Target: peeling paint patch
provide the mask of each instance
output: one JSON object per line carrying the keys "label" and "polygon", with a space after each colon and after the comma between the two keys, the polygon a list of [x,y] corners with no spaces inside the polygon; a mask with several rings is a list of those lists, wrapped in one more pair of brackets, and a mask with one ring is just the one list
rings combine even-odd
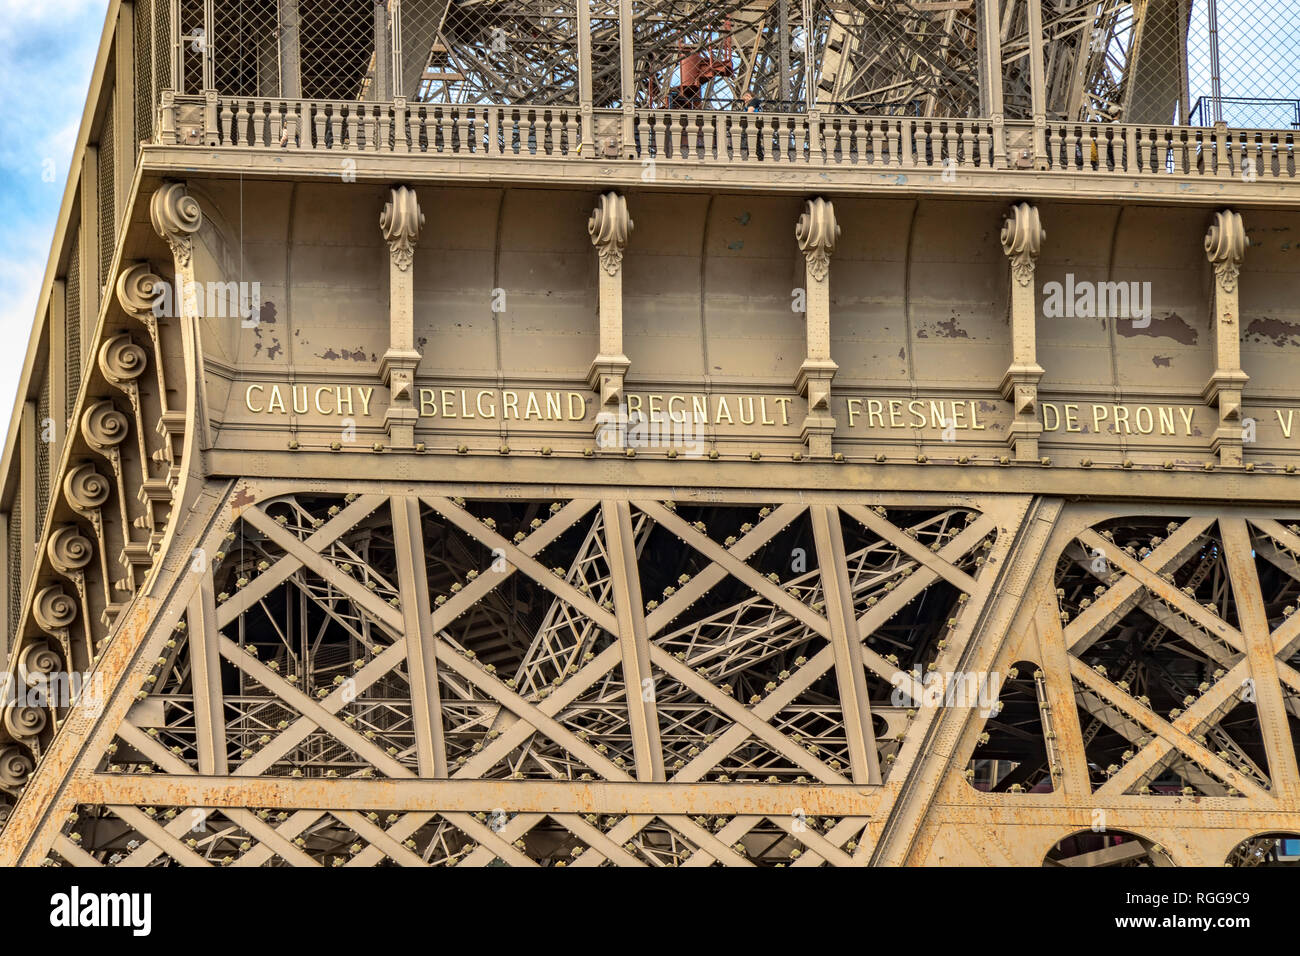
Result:
{"label": "peeling paint patch", "polygon": [[906,356],[905,355],[905,348],[900,348],[898,355],[899,361],[905,360]]}
{"label": "peeling paint patch", "polygon": [[1000,407],[999,403],[984,401],[979,401],[979,411],[992,413],[999,411]]}
{"label": "peeling paint patch", "polygon": [[1160,317],[1152,317],[1148,326],[1141,328],[1136,328],[1133,322],[1116,323],[1116,332],[1125,337],[1136,337],[1141,336],[1170,338],[1183,345],[1196,345],[1199,332],[1176,313],[1170,313]]}
{"label": "peeling paint patch", "polygon": [[231,499],[231,505],[232,509],[245,507],[254,503],[256,499],[249,489],[245,487],[240,489]]}
{"label": "peeling paint patch", "polygon": [[1267,318],[1253,320],[1244,332],[1248,340],[1253,337],[1257,340],[1268,340],[1278,347],[1300,344],[1300,324],[1288,322],[1276,319]]}
{"label": "peeling paint patch", "polygon": [[274,360],[278,354],[283,353],[284,350],[279,340],[273,338],[272,343],[267,350],[267,359]]}
{"label": "peeling paint patch", "polygon": [[342,349],[337,351],[333,348],[329,348],[323,353],[316,354],[316,357],[328,361],[346,361],[348,360],[362,362],[366,361],[366,354],[363,349],[359,348],[353,349]]}
{"label": "peeling paint patch", "polygon": [[751,220],[751,216],[750,212],[746,211],[739,216],[735,217],[735,221],[742,226],[747,226]]}
{"label": "peeling paint patch", "polygon": [[969,334],[963,329],[958,326],[955,314],[952,318],[946,321],[934,323],[934,327],[936,331],[941,337],[950,338],[970,338]]}
{"label": "peeling paint patch", "polygon": [[729,244],[727,248],[732,251],[738,251],[743,249],[744,244],[743,240],[738,240]]}
{"label": "peeling paint patch", "polygon": [[275,324],[277,321],[277,308],[273,302],[268,301],[261,304],[259,320],[261,324]]}
{"label": "peeling paint patch", "polygon": [[1172,356],[1160,355],[1153,355],[1152,359],[1154,367],[1171,367]]}

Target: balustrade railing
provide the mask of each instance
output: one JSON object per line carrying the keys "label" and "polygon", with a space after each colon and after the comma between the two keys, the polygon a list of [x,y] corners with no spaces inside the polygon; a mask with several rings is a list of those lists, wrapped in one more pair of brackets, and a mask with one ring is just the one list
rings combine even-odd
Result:
{"label": "balustrade railing", "polygon": [[[470,105],[394,102],[386,103],[241,97],[175,97],[163,102],[161,142],[314,152],[425,153],[452,156],[555,158],[614,158],[598,149],[593,129],[630,131],[628,155],[644,160],[772,166],[810,165],[953,171],[1007,168],[1008,154],[1033,155],[1034,165],[1049,172],[1284,180],[1297,178],[1296,131],[1048,122],[1035,148],[1033,124],[964,118],[882,117],[841,114],[764,113],[658,109],[634,111],[628,118],[619,110],[595,110],[586,117],[577,107]],[[623,155],[620,135],[615,137],[617,156]]]}

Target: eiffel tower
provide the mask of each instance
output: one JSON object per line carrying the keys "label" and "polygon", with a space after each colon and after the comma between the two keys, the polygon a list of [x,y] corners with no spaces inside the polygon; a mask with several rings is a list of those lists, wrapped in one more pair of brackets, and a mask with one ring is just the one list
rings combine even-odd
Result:
{"label": "eiffel tower", "polygon": [[4,453],[0,500],[7,693],[0,716],[0,864],[31,866],[1062,866],[1279,865],[1300,859],[1300,422],[1300,283],[1295,70],[1241,87],[1242,63],[1287,52],[1289,5],[1257,3],[1250,35],[1201,0],[545,0],[112,0]]}

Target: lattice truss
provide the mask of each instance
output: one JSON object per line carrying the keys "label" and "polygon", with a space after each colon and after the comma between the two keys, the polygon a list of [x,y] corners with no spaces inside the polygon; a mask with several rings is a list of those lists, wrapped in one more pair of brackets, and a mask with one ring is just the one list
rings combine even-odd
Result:
{"label": "lattice truss", "polygon": [[1298,782],[1295,742],[1300,726],[1300,618],[1294,612],[1300,585],[1300,525],[1285,526],[1270,518],[1118,518],[1086,531],[1062,554],[1056,570],[1059,611],[1090,781],[1097,798],[1128,794],[1242,797],[1268,808]]}
{"label": "lattice truss", "polygon": [[[814,105],[825,112],[952,117],[987,115],[995,105],[981,94],[980,36],[998,37],[1004,115],[1031,119],[1031,21],[1027,0],[1000,0],[989,8],[987,29],[982,31],[983,0],[630,0],[631,21],[621,24],[619,0],[408,0],[370,4],[341,0],[211,0],[181,0],[179,23],[182,91],[196,93],[212,85],[220,94],[353,101],[389,101],[398,88],[412,101],[548,106],[580,103],[583,56],[588,56],[593,106],[618,107],[624,98],[622,37],[630,38],[630,94],[640,108],[731,109],[757,103],[765,111],[803,111]],[[1237,124],[1286,127],[1298,121],[1294,83],[1294,34],[1300,15],[1279,2],[1254,3],[1246,13],[1228,4],[1216,20],[1203,0],[1061,0],[1042,4],[1041,44],[1046,116],[1051,119],[1211,125],[1224,108],[1195,110],[1201,97],[1218,95]]]}
{"label": "lattice truss", "polygon": [[[916,709],[925,670],[952,666],[965,646],[1009,545],[994,516],[973,505],[895,506],[782,504],[725,506],[655,500],[549,501],[297,494],[245,508],[201,573],[174,629],[143,651],[134,703],[89,768],[101,786],[129,785],[136,799],[81,802],[55,840],[49,859],[66,864],[402,865],[844,865],[868,862],[872,844],[867,815],[800,809],[811,788],[879,789],[914,753],[929,715]],[[177,802],[177,788],[212,778],[252,778],[245,806]],[[416,810],[395,803],[385,784],[432,779],[473,786]],[[510,804],[511,786],[558,785],[572,812],[538,812]],[[580,807],[585,784],[635,784],[659,780],[662,805],[646,794]],[[257,785],[321,786],[314,810],[287,804]],[[755,812],[738,813],[728,792],[783,794]]]}

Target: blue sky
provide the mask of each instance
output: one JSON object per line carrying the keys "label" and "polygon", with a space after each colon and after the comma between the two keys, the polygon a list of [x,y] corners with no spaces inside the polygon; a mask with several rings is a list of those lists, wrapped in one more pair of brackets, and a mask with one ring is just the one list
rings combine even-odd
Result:
{"label": "blue sky", "polygon": [[33,319],[96,53],[109,0],[0,0],[0,224],[0,331],[7,346],[0,350],[0,420],[7,427]]}

